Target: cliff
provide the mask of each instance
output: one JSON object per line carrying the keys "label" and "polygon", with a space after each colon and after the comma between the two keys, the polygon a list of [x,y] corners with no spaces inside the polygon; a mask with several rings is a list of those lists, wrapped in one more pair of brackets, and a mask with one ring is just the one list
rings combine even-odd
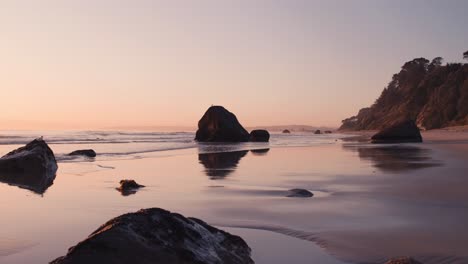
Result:
{"label": "cliff", "polygon": [[395,74],[390,82],[372,106],[360,110],[357,115],[343,120],[340,130],[377,130],[391,125],[395,122],[406,119],[414,120],[420,129],[432,129],[458,125],[468,125],[468,64],[454,63],[442,65],[442,58],[438,57],[431,62],[424,58],[417,58],[404,64],[399,73]]}

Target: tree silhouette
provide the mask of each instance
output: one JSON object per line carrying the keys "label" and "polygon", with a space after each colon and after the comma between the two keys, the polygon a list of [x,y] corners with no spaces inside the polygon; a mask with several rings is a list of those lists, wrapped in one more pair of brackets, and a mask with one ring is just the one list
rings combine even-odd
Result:
{"label": "tree silhouette", "polygon": [[431,64],[435,66],[441,66],[443,62],[443,58],[441,57],[437,57],[432,60]]}
{"label": "tree silhouette", "polygon": [[468,50],[463,53],[463,58],[467,60],[468,60]]}

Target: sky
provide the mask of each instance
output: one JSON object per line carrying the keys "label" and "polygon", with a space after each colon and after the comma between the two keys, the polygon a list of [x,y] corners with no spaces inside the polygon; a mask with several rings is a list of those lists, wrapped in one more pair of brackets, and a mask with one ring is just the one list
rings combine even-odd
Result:
{"label": "sky", "polygon": [[277,0],[196,1],[102,0],[2,0],[0,6],[0,129],[102,129],[114,127],[146,127],[169,126],[194,127],[207,108],[212,105],[222,105],[235,114],[243,125],[250,126],[297,124],[308,125],[339,126],[341,120],[353,115],[361,108],[371,105],[403,63],[417,57],[433,58],[441,55],[447,62],[460,62],[464,51],[468,50],[468,15],[468,1],[460,0],[437,1],[433,0],[325,0],[321,1]]}

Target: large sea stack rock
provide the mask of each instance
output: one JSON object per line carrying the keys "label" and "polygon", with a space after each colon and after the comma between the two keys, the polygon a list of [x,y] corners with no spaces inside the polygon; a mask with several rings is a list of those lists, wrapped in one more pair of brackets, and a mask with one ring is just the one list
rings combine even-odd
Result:
{"label": "large sea stack rock", "polygon": [[221,106],[211,106],[205,113],[198,123],[198,131],[197,129],[195,140],[202,142],[245,142],[249,140],[249,134],[239,122],[234,114],[233,114]]}
{"label": "large sea stack rock", "polygon": [[254,263],[250,256],[251,250],[243,239],[213,227],[196,218],[186,218],[181,215],[157,208],[143,209],[135,213],[124,214],[109,221],[94,232],[86,239],[68,250],[67,255],[50,262],[54,264],[100,264],[105,263],[124,264],[143,263],[141,264],[160,263],[185,264],[212,264],[216,263],[237,264],[249,264]]}
{"label": "large sea stack rock", "polygon": [[0,158],[0,181],[23,188],[29,189],[38,193],[44,193],[47,188],[52,185],[55,178],[58,167],[53,151],[49,147],[43,139],[36,139],[25,146],[12,151]]}
{"label": "large sea stack rock", "polygon": [[266,130],[253,130],[252,132],[251,130],[249,141],[254,142],[267,142],[269,141],[270,135],[268,131]]}
{"label": "large sea stack rock", "polygon": [[416,125],[413,120],[404,120],[406,121],[401,121],[394,124],[382,130],[373,136],[372,137],[372,143],[395,143],[418,142],[422,142],[422,137],[419,129]]}

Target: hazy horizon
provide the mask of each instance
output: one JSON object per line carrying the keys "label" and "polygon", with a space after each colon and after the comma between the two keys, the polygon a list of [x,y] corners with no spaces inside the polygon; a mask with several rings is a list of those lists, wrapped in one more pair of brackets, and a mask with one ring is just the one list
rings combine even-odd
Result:
{"label": "hazy horizon", "polygon": [[0,39],[0,84],[3,99],[0,105],[0,129],[103,129],[115,127],[194,127],[209,105],[222,105],[235,114],[245,127],[292,124],[337,127],[342,119],[352,116],[361,108],[371,105],[404,62],[417,57],[433,58],[441,55],[447,62],[460,62],[468,41],[466,32],[468,1],[255,1],[169,1],[53,1],[19,1],[0,2],[0,17],[2,32]]}

